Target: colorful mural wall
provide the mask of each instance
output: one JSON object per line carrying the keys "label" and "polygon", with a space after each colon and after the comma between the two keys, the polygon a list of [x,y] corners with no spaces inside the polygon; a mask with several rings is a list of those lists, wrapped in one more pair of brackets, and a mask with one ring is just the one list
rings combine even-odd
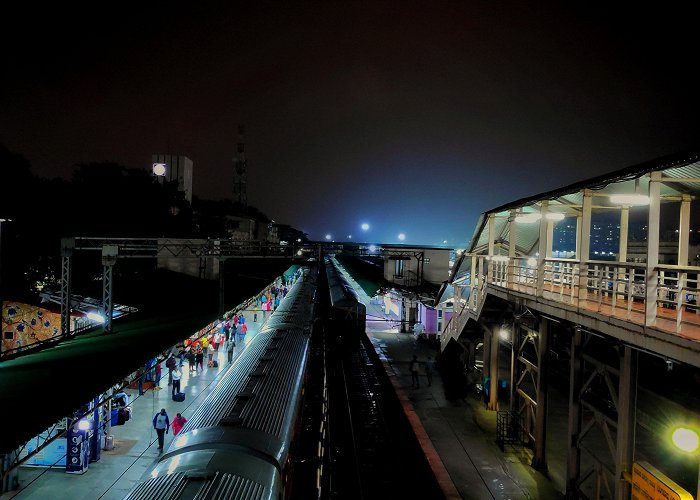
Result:
{"label": "colorful mural wall", "polygon": [[32,344],[49,339],[60,334],[61,317],[59,313],[51,312],[38,306],[17,302],[3,302],[2,319],[2,341],[1,348],[2,352],[24,348]]}

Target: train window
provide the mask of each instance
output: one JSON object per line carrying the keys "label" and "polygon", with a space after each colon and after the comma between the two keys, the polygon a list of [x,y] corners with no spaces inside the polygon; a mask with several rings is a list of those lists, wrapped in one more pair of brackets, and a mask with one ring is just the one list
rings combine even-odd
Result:
{"label": "train window", "polygon": [[443,311],[442,309],[438,309],[438,318],[442,318],[443,316]]}

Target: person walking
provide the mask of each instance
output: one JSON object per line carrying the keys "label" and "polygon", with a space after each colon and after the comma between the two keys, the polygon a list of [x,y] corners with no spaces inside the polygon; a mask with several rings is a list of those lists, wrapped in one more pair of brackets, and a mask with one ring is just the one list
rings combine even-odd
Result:
{"label": "person walking", "polygon": [[155,373],[155,377],[154,384],[155,382],[154,390],[159,390],[162,388],[159,386],[160,382],[162,373],[162,369],[160,361],[156,360],[156,363],[154,369]]}
{"label": "person walking", "polygon": [[197,350],[196,357],[196,365],[195,372],[197,372],[199,368],[203,371],[203,365],[204,353],[202,348],[201,347]]}
{"label": "person walking", "polygon": [[411,374],[412,380],[412,388],[420,387],[419,386],[418,371],[419,363],[415,354],[409,365],[409,369]]}
{"label": "person walking", "polygon": [[163,453],[164,443],[164,435],[169,432],[170,425],[170,421],[165,408],[162,408],[159,413],[156,413],[153,419],[153,427],[156,431],[158,436],[159,452]]}
{"label": "person walking", "polygon": [[224,331],[225,341],[228,341],[230,337],[231,325],[231,324],[230,320],[227,320],[224,324]]}
{"label": "person walking", "polygon": [[247,324],[243,323],[241,326],[240,331],[241,329],[241,341],[243,341],[245,340],[245,336],[247,332],[248,328]]}
{"label": "person walking", "polygon": [[173,353],[171,352],[165,364],[169,371],[169,378],[168,385],[172,385],[172,374],[173,370],[177,367],[177,361],[175,358]]}
{"label": "person walking", "polygon": [[209,362],[211,362],[213,358],[214,353],[213,350],[214,338],[213,334],[210,333],[210,334],[207,340],[208,340],[209,346],[210,348],[205,349],[205,353]]}
{"label": "person walking", "polygon": [[202,343],[203,354],[206,356],[209,345],[209,340],[207,335],[206,335],[204,336],[203,336],[201,341]]}
{"label": "person walking", "polygon": [[229,363],[232,363],[235,345],[235,340],[231,339],[228,344],[227,350],[228,360]]}
{"label": "person walking", "polygon": [[196,370],[195,369],[196,356],[191,347],[188,350],[187,356],[189,367],[189,373],[191,373]]}
{"label": "person walking", "polygon": [[179,367],[182,368],[185,360],[185,356],[186,350],[185,352],[185,348],[184,344],[180,350],[179,349],[178,355],[179,363]]}
{"label": "person walking", "polygon": [[184,425],[187,421],[188,420],[179,413],[178,412],[176,416],[173,420],[172,425],[174,436],[178,435],[178,434]]}
{"label": "person walking", "polygon": [[139,395],[143,395],[144,393],[144,384],[145,372],[142,367],[142,369],[137,373],[138,381],[138,387]]}
{"label": "person walking", "polygon": [[432,377],[435,370],[435,364],[431,356],[429,356],[425,364],[425,372],[428,384],[428,386],[432,386]]}
{"label": "person walking", "polygon": [[180,392],[180,384],[182,373],[178,370],[180,369],[176,367],[172,374],[173,379],[172,390],[172,395],[174,396],[175,394]]}

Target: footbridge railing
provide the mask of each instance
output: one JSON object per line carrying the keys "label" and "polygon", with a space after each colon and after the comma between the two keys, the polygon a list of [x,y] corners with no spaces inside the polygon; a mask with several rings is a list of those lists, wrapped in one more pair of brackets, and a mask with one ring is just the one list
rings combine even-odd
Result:
{"label": "footbridge railing", "polygon": [[583,262],[574,259],[494,256],[468,254],[471,261],[463,278],[454,282],[454,311],[441,336],[441,350],[453,338],[459,338],[469,318],[478,319],[488,287],[493,286],[568,305],[578,309],[596,313],[671,333],[700,339],[700,307],[697,302],[700,291],[700,266],[659,265],[651,269],[644,263],[591,260]]}
{"label": "footbridge railing", "polygon": [[700,311],[697,304],[697,299],[700,292],[700,267],[669,265],[661,265],[651,268],[642,263],[590,260],[583,262],[571,259],[547,258],[540,261],[531,257],[510,257],[498,256],[489,258],[488,272],[485,277],[488,286],[497,286],[609,316],[646,326],[653,326],[670,333],[680,334],[700,330]]}

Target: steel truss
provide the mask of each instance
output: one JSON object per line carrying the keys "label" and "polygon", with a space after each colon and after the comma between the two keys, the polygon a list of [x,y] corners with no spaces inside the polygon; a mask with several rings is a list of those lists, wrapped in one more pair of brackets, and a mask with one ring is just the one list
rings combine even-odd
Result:
{"label": "steel truss", "polygon": [[[637,351],[628,346],[616,346],[619,359],[619,369],[607,365],[585,352],[592,335],[575,326],[571,342],[569,413],[569,445],[567,471],[567,499],[589,498],[584,492],[584,487],[592,481],[595,499],[624,499],[629,497],[630,486],[624,475],[631,473],[634,445],[634,431],[636,424],[636,416]],[[594,429],[598,431],[598,437],[602,436],[609,452],[601,455],[592,442],[595,437]],[[582,450],[593,463],[582,470]]]}
{"label": "steel truss", "polygon": [[[100,309],[105,320],[105,331],[111,331],[113,314],[113,268],[119,258],[156,258],[161,257],[200,258],[200,275],[206,271],[206,257],[216,258],[219,263],[219,269],[223,271],[223,264],[226,259],[235,258],[294,258],[305,254],[302,250],[310,245],[299,245],[295,246],[274,244],[259,242],[204,239],[125,238],[104,238],[78,237],[62,239],[61,253],[62,259],[61,298],[61,337],[70,335],[71,285],[71,270],[74,251],[98,251],[102,252],[103,278],[103,295]],[[223,277],[220,275],[220,309],[223,310]]]}
{"label": "steel truss", "polygon": [[539,318],[539,331],[534,330],[521,323],[515,322],[513,334],[514,360],[512,367],[515,371],[512,376],[514,383],[514,393],[519,401],[513,403],[515,410],[519,415],[524,439],[533,449],[532,467],[541,470],[546,470],[546,456],[545,452],[546,432],[547,395],[548,385],[547,379],[548,367],[547,357],[549,337],[549,327],[547,318]]}

